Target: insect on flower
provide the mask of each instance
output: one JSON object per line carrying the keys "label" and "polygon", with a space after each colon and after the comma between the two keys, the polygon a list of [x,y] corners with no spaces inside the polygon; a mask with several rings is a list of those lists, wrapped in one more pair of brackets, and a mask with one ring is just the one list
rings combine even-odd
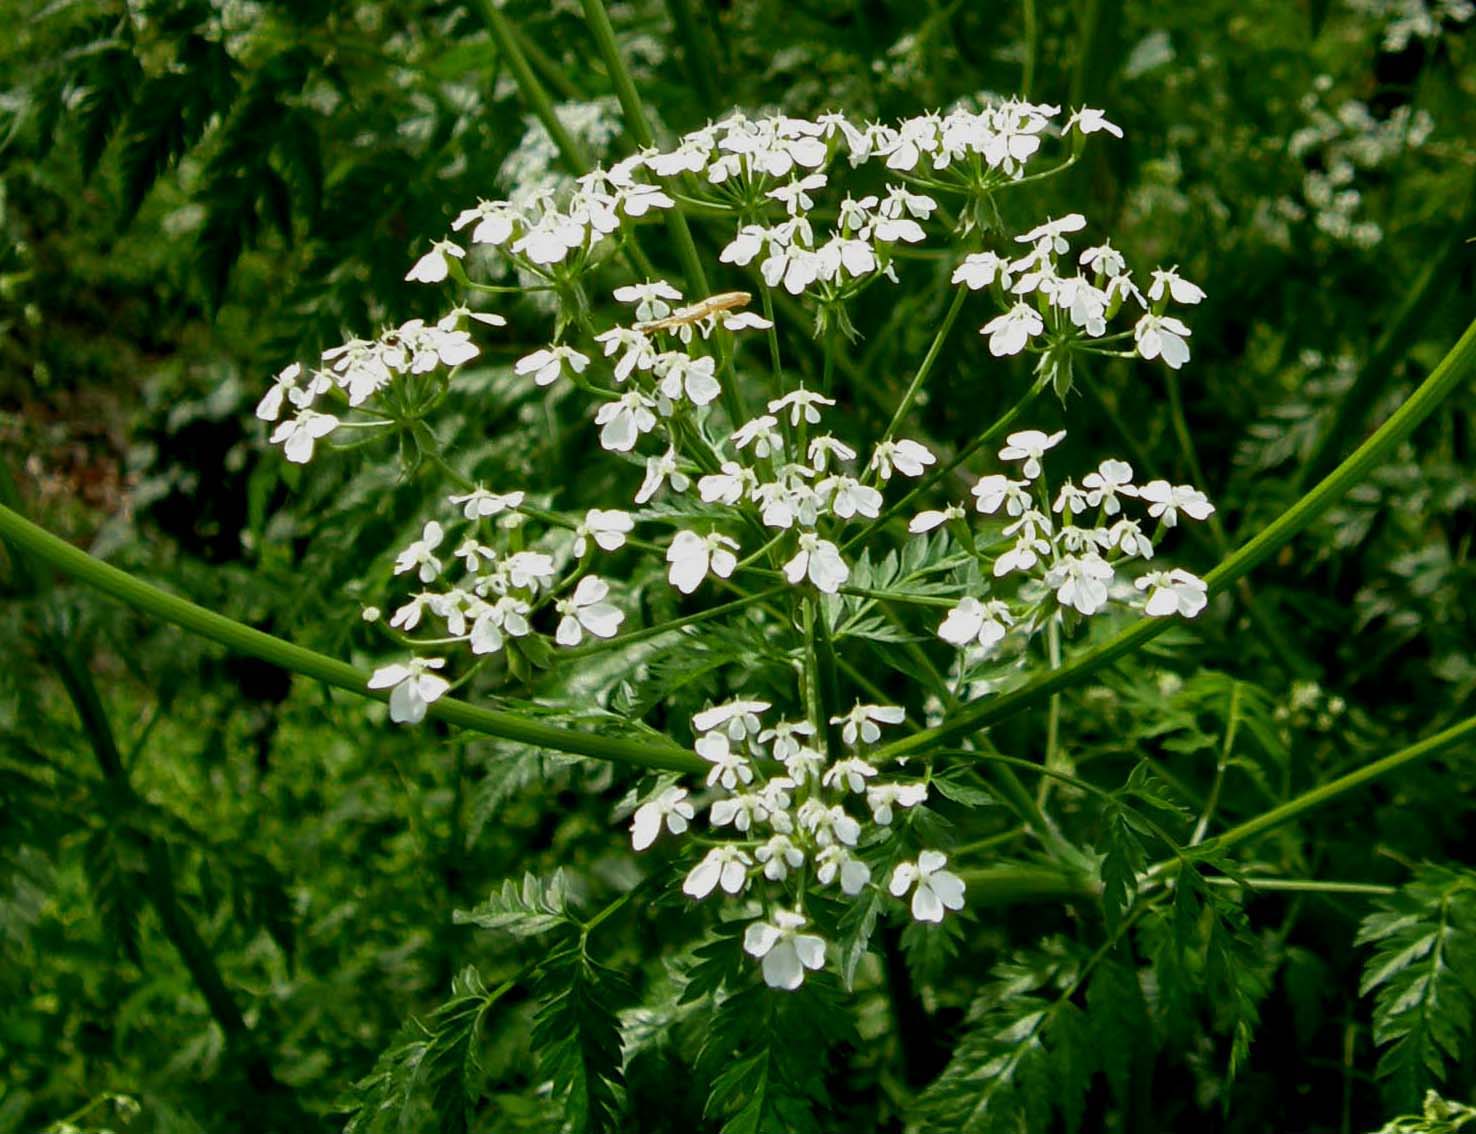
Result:
{"label": "insect on flower", "polygon": [[635,323],[632,329],[642,332],[673,329],[694,324],[700,320],[723,312],[741,310],[751,302],[752,296],[749,292],[734,291],[719,293],[690,305],[680,307],[664,318]]}

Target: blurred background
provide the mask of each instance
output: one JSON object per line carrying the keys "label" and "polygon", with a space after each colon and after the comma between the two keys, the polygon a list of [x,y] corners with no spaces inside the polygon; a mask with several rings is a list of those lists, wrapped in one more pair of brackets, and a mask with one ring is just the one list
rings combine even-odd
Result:
{"label": "blurred background", "polygon": [[[403,273],[463,207],[566,177],[477,4],[402,0],[0,0],[0,490],[35,520],[124,568],[241,620],[341,657],[372,642],[357,617],[388,552],[420,525],[425,486],[390,462],[366,475],[321,461],[307,479],[268,448],[251,410],[277,369],[423,311],[426,293]],[[610,830],[611,769],[430,727],[410,737],[369,723],[361,704],[220,651],[70,587],[48,592],[10,563],[0,619],[0,1134],[76,1126],[163,1131],[340,1129],[352,1106],[341,1101],[471,962],[495,972],[508,958],[449,919],[503,878],[572,861],[611,881],[632,869]],[[1174,264],[1210,294],[1189,316],[1194,357],[1171,388],[1162,369],[1114,362],[1054,408],[1080,454],[1120,452],[1141,469],[1201,486],[1219,506],[1222,530],[1185,555],[1198,570],[1274,516],[1382,420],[1476,316],[1476,18],[1466,0],[1016,0],[639,0],[609,6],[622,51],[665,139],[735,108],[885,119],[997,96],[1103,108],[1127,137],[1096,140],[1070,174],[1010,200],[1023,222],[1080,210],[1139,266]],[[1083,760],[1129,748],[1173,762],[1213,747],[1226,673],[1261,697],[1266,736],[1246,814],[1309,778],[1388,750],[1466,713],[1476,686],[1472,392],[1463,389],[1371,480],[1253,579],[1262,620],[1222,617],[1190,671],[1175,670],[1169,635],[1146,672],[1072,694]],[[1270,911],[1277,981],[1232,1110],[1198,1110],[1217,1090],[1192,1043],[1148,1078],[1136,1103],[1102,1107],[1104,1129],[1362,1130],[1410,1099],[1379,1092],[1350,930],[1363,908],[1316,901]],[[1323,816],[1313,849],[1289,840],[1265,853],[1369,879],[1398,879],[1405,863],[1460,856],[1472,819],[1471,771],[1425,768]],[[583,409],[510,380],[511,360],[542,341],[534,319],[527,340],[488,354],[468,377],[456,427],[486,467],[578,470]],[[500,12],[568,129],[596,156],[627,153],[617,105],[576,3],[507,1]],[[1026,363],[989,359],[976,335],[950,342],[924,414],[928,435],[947,446],[1019,396]],[[948,295],[925,287],[904,306],[872,293],[854,353],[875,392],[855,412],[884,420]],[[488,1037],[485,1129],[549,1129],[518,1058],[526,1039],[511,1026]],[[845,1092],[849,1129],[901,1129],[864,1075]],[[945,1009],[968,992],[947,983],[986,964],[968,953],[930,978]],[[702,1129],[701,1106],[674,1090],[661,1124]],[[998,954],[1039,929],[1033,912],[980,945]],[[99,722],[74,712],[78,687],[100,689]],[[99,728],[113,735],[115,764],[97,758]]]}

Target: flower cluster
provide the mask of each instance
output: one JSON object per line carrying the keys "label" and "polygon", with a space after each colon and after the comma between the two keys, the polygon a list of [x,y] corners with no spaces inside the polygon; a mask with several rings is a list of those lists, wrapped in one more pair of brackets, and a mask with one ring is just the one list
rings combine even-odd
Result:
{"label": "flower cluster", "polygon": [[[945,469],[926,443],[897,434],[932,362],[926,362],[884,434],[866,441],[845,435],[829,370],[811,386],[781,367],[771,300],[781,291],[816,306],[818,334],[832,352],[850,329],[844,308],[865,287],[898,279],[897,252],[947,230],[939,195],[961,195],[954,310],[989,299],[997,309],[979,327],[993,357],[1035,354],[1037,373],[1065,391],[1076,355],[1133,355],[1179,369],[1189,360],[1190,329],[1169,308],[1200,303],[1204,291],[1169,267],[1139,283],[1109,241],[1074,250],[1070,239],[1089,227],[1081,213],[1047,219],[1015,237],[984,226],[987,196],[1021,181],[1048,138],[1119,132],[1101,113],[1013,102],[861,127],[836,114],[812,120],[733,116],[564,185],[466,209],[409,271],[410,280],[474,287],[467,275],[492,254],[560,304],[554,332],[511,364],[512,375],[537,389],[578,390],[594,402],[592,433],[603,450],[644,470],[627,506],[550,511],[535,489],[464,481],[439,451],[432,454],[458,487],[393,559],[393,575],[409,586],[383,627],[409,655],[375,669],[369,687],[386,692],[391,720],[410,724],[496,654],[526,670],[560,649],[586,652],[623,643],[627,572],[607,557],[654,554],[679,601],[709,589],[752,597],[756,588],[791,588],[794,637],[847,603],[885,601],[956,649],[955,695],[975,696],[965,671],[1009,639],[1024,647],[1045,627],[1103,611],[1115,600],[1153,616],[1196,616],[1207,603],[1204,583],[1181,569],[1147,569],[1162,531],[1214,511],[1198,490],[1154,479],[1139,485],[1127,463],[1108,459],[1077,483],[1048,484],[1045,458],[1065,434],[1018,430],[997,454],[1011,471],[980,477],[971,501],[906,514],[907,505],[941,480]],[[694,752],[711,770],[696,792],[664,779],[637,806],[630,829],[636,850],[690,830],[704,811],[708,849],[687,870],[682,890],[695,901],[722,890],[753,915],[743,942],[771,985],[792,989],[824,961],[827,946],[805,894],[904,899],[919,922],[962,908],[965,886],[936,847],[914,847],[913,819],[929,796],[930,765],[900,780],[873,754],[885,728],[906,724],[904,707],[861,703],[838,715],[818,707],[814,673],[802,672],[793,712],[772,720],[770,702],[742,699],[711,707],[693,718]],[[461,366],[479,357],[472,326],[503,327],[503,317],[459,306],[433,324],[418,320],[326,352],[313,372],[294,364],[282,372],[257,409],[290,462],[307,463],[319,442],[342,428],[410,435],[418,452],[439,442],[424,423]],[[696,192],[736,224],[719,262],[765,296],[761,316],[748,290],[689,296],[664,279],[626,277],[610,291],[619,319],[600,325],[590,297],[595,273],[616,261],[632,225]],[[877,535],[942,546],[934,528],[950,533],[949,565],[924,595],[852,584]],[[832,182],[879,164],[883,185],[840,196]],[[450,646],[464,647],[473,663],[461,677],[446,674]],[[1158,524],[1149,534],[1130,506]]]}
{"label": "flower cluster", "polygon": [[940,851],[924,849],[914,860],[896,862],[882,879],[873,880],[873,865],[899,856],[893,823],[929,798],[926,782],[885,777],[866,752],[882,738],[881,728],[905,722],[901,707],[859,703],[827,722],[838,732],[844,756],[831,760],[824,728],[811,720],[778,720],[767,726],[761,718],[773,707],[765,701],[737,700],[710,707],[692,718],[696,752],[712,766],[698,795],[664,780],[635,810],[631,824],[632,844],[640,852],[650,847],[664,830],[673,835],[687,834],[700,807],[706,810],[708,827],[718,839],[687,872],[681,890],[698,902],[718,892],[746,901],[754,916],[744,936],[744,949],[761,960],[766,983],[785,990],[799,987],[806,971],[823,967],[827,942],[816,932],[801,932],[810,924],[799,907],[808,888],[854,900],[880,883],[896,898],[911,896],[911,915],[920,922],[940,922],[946,910],[962,910],[966,888]]}
{"label": "flower cluster", "polygon": [[[1208,602],[1205,582],[1181,568],[1146,571],[1129,584],[1118,576],[1128,563],[1153,561],[1158,534],[1186,519],[1205,520],[1215,509],[1199,489],[1156,479],[1137,486],[1131,465],[1119,459],[1104,460],[1078,484],[1068,478],[1053,492],[1044,473],[1044,455],[1066,436],[1027,429],[1010,435],[999,453],[1000,460],[1018,469],[1018,479],[999,473],[982,476],[972,487],[973,511],[1004,522],[999,550],[993,554],[989,573],[997,583],[1013,576],[1024,580],[1016,595],[1044,594],[1046,598],[1009,602],[993,595],[964,597],[938,626],[939,637],[957,647],[973,649],[975,658],[994,652],[1011,632],[1032,634],[1048,616],[1070,610],[1087,617],[1103,611],[1114,597],[1141,607],[1147,615],[1196,617]],[[944,525],[960,530],[967,545],[976,542],[967,535],[965,506],[951,505],[945,509],[920,512],[908,528],[917,535]],[[1151,536],[1125,511],[1128,501],[1140,505],[1158,526]]]}

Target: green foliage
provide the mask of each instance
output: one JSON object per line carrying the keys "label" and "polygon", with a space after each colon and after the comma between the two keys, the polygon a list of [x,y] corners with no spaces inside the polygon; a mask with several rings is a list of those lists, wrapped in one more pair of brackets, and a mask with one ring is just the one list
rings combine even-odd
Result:
{"label": "green foliage", "polygon": [[1410,1106],[1432,1085],[1445,1082],[1451,1066],[1466,1059],[1476,1004],[1476,876],[1466,870],[1424,865],[1394,894],[1379,901],[1379,910],[1368,915],[1360,926],[1356,943],[1373,947],[1362,972],[1360,995],[1374,994],[1373,1039],[1383,1049],[1378,1066],[1379,1076],[1387,1078],[1391,1098],[1397,1105]]}
{"label": "green foliage", "polygon": [[[8,549],[0,566],[0,1131],[207,1130],[693,1131],[1344,1130],[1374,1128],[1409,1134],[1475,1130],[1476,910],[1466,845],[1476,814],[1471,761],[1456,747],[1217,850],[1216,839],[1460,718],[1472,702],[1472,410],[1468,387],[1332,512],[1193,624],[965,743],[1026,764],[917,752],[929,800],[895,821],[908,853],[938,845],[969,886],[966,916],[920,925],[886,891],[903,848],[861,845],[872,886],[846,907],[811,892],[804,910],[830,943],[830,967],[789,996],[762,986],[737,922],[678,891],[702,849],[668,840],[632,854],[628,809],[652,784],[620,767],[429,727],[399,732],[350,697],[235,658],[62,584],[41,596]],[[474,3],[0,3],[0,461],[21,481],[22,510],[121,567],[260,628],[363,665],[384,647],[354,606],[388,605],[391,549],[417,537],[429,501],[454,491],[431,462],[366,445],[308,479],[267,450],[251,407],[282,362],[435,309],[437,294],[402,278],[427,240],[476,199],[557,183],[557,157]],[[1261,528],[1400,405],[1471,318],[1472,33],[1452,18],[1394,50],[1376,5],[1274,3],[1015,5],[639,0],[610,7],[618,43],[661,141],[736,107],[881,120],[998,92],[1104,107],[1127,138],[1084,148],[1066,175],[999,198],[1000,222],[1015,228],[1079,209],[1117,241],[1204,283],[1188,366],[1176,376],[1104,355],[1020,427],[1070,425],[1066,461],[1119,451],[1144,479],[1202,483],[1219,509],[1185,563],[1199,572]],[[690,741],[690,715],[729,696],[787,697],[805,657],[761,603],[632,643],[488,662],[460,692],[523,715],[615,736]],[[895,550],[854,559],[851,592],[818,600],[826,696],[907,703],[913,721],[1009,690],[1052,664],[1038,652],[993,656],[959,674],[932,634],[951,600],[996,586],[947,528]],[[594,472],[580,399],[513,374],[514,360],[543,345],[544,298],[493,297],[512,326],[448,391],[436,435],[491,487],[549,471],[544,508],[571,517],[635,488],[641,468]],[[836,375],[781,295],[779,360],[784,382],[833,383],[852,442],[883,429],[943,316],[951,261],[898,255],[899,287],[858,296]],[[498,3],[540,84],[607,164],[625,153],[610,77],[577,4]],[[967,309],[904,426],[948,462],[1029,388],[1029,364],[990,356]],[[91,675],[120,750],[127,791],[109,781],[46,638],[58,625]],[[1421,111],[1434,121],[1323,197],[1357,130],[1302,148],[1308,130],[1356,120],[1355,102],[1379,128]],[[612,560],[628,608],[647,627],[699,612],[628,549]],[[986,451],[943,478],[915,507],[965,502]],[[680,258],[659,228],[638,229],[654,273],[676,279]],[[732,221],[689,216],[702,259],[713,264]],[[657,502],[651,529],[699,525],[708,510]],[[587,312],[611,317],[610,271],[580,292]],[[1342,207],[1381,236],[1362,245],[1336,224]],[[713,288],[758,286],[727,264]]]}
{"label": "green foliage", "polygon": [[480,1073],[479,1034],[485,1016],[500,994],[487,990],[476,970],[469,967],[455,977],[451,998],[436,1008],[423,1025],[412,1020],[376,1062],[373,1072],[357,1083],[340,1105],[349,1115],[344,1134],[367,1134],[430,1127],[459,1134],[468,1129],[468,1111],[478,1094]]}

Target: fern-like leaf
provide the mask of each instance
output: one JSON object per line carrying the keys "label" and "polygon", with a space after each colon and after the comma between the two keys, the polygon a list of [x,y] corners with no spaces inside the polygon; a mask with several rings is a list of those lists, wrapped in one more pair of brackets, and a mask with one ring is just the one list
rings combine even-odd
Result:
{"label": "fern-like leaf", "polygon": [[456,924],[471,924],[487,929],[508,933],[516,937],[535,937],[561,928],[566,929],[578,925],[578,921],[570,911],[566,880],[562,871],[557,871],[545,881],[529,873],[525,875],[520,886],[511,879],[505,881],[500,891],[494,893],[485,901],[471,910],[454,910],[453,919]]}
{"label": "fern-like leaf", "polygon": [[554,1097],[562,1103],[567,1129],[595,1134],[618,1128],[623,1086],[621,1027],[614,1002],[622,996],[622,983],[617,975],[596,965],[585,952],[582,941],[571,941],[544,961],[536,986],[542,1000],[534,1021],[532,1040],[542,1071],[552,1083]]}
{"label": "fern-like leaf", "polygon": [[1355,942],[1375,946],[1360,980],[1360,995],[1376,994],[1373,1018],[1374,1042],[1383,1049],[1377,1073],[1388,1080],[1392,1102],[1413,1107],[1425,1089],[1444,1081],[1448,1066],[1469,1059],[1473,1014],[1476,1009],[1476,872],[1426,865],[1398,892],[1380,900],[1380,908],[1364,919]]}

